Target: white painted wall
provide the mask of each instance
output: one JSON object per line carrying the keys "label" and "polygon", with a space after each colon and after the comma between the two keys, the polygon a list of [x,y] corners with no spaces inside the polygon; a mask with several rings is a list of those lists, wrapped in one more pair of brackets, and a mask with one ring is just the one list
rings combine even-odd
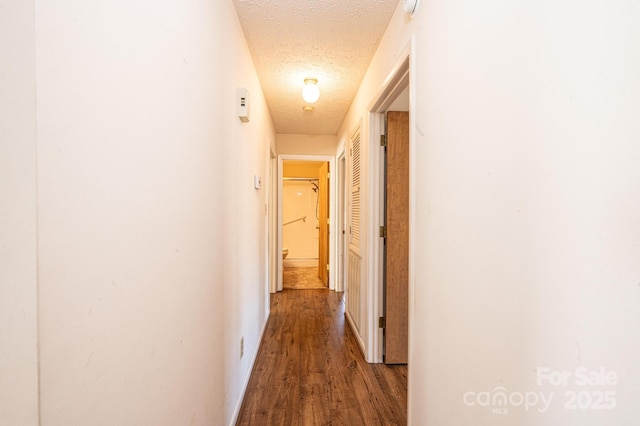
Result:
{"label": "white painted wall", "polygon": [[[269,295],[266,254],[268,218],[267,213],[268,193],[266,183],[269,175],[267,159],[276,148],[276,135],[254,66],[232,3],[228,0],[225,5],[216,6],[223,14],[222,21],[231,21],[218,30],[216,36],[219,47],[217,51],[223,59],[218,58],[218,66],[226,61],[231,61],[230,65],[217,74],[216,83],[228,101],[221,106],[225,123],[223,134],[218,135],[221,141],[232,141],[224,144],[224,166],[216,174],[216,179],[222,180],[224,219],[215,226],[222,227],[222,240],[218,242],[223,252],[223,261],[224,305],[219,306],[224,309],[225,320],[223,326],[225,333],[224,345],[225,361],[225,422],[232,413],[233,424],[240,408],[245,387],[248,381],[268,315]],[[235,89],[238,85],[246,85],[251,94],[251,122],[242,125],[233,108],[228,107],[234,101]],[[226,40],[227,34],[235,34],[235,48],[230,50]],[[261,176],[262,190],[254,189],[254,175]],[[244,356],[240,359],[240,342],[244,336]]]}
{"label": "white painted wall", "polygon": [[[640,190],[640,143],[640,48],[640,7],[632,0],[571,2],[567,0],[532,2],[425,1],[413,19],[396,12],[338,137],[341,141],[365,112],[410,39],[414,37],[413,91],[414,201],[409,387],[409,418],[412,425],[551,425],[636,424],[640,418],[640,368],[638,364],[640,309]],[[507,414],[492,414],[492,406],[465,405],[465,393],[493,392],[503,386],[509,395],[534,391],[554,398],[545,412],[542,403],[527,410],[510,402]],[[572,392],[585,392],[592,398],[613,390],[617,405],[611,410],[564,409]],[[616,384],[608,386],[578,386],[576,368],[592,371],[603,368],[618,375]],[[537,384],[536,368],[571,372],[566,385]]]}
{"label": "white painted wall", "polygon": [[[10,53],[7,60],[14,68],[0,74],[3,129],[0,155],[2,183],[2,266],[1,272],[2,372],[2,424],[37,424],[35,321],[39,321],[41,420],[46,425],[90,424],[95,425],[213,425],[233,423],[268,312],[264,248],[266,244],[265,191],[253,189],[253,175],[265,176],[269,146],[275,150],[275,134],[232,2],[197,1],[187,3],[170,0],[131,2],[118,0],[103,4],[58,0],[39,1],[34,23],[34,5],[10,3],[10,15],[2,15],[2,50]],[[252,95],[251,122],[243,125],[234,113],[237,86],[247,87]],[[37,175],[37,237],[39,309],[36,314],[35,276]],[[240,358],[240,340],[244,337],[244,358]],[[4,32],[15,38],[5,41]]]}
{"label": "white painted wall", "polygon": [[35,39],[34,4],[17,0],[1,0],[0,5],[0,99],[0,423],[10,425],[38,425],[37,315],[36,248],[36,197],[35,70]]}
{"label": "white painted wall", "polygon": [[289,134],[277,134],[277,154],[307,155],[335,155],[337,144],[338,146],[338,138],[333,135],[311,135]]}

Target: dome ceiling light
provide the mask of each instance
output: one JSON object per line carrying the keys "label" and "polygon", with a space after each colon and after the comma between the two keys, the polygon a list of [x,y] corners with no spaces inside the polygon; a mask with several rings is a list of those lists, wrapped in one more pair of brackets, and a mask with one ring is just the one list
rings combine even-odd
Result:
{"label": "dome ceiling light", "polygon": [[319,98],[320,94],[319,89],[317,86],[317,78],[306,78],[304,81],[305,84],[302,91],[302,97],[306,102],[311,104],[316,102]]}

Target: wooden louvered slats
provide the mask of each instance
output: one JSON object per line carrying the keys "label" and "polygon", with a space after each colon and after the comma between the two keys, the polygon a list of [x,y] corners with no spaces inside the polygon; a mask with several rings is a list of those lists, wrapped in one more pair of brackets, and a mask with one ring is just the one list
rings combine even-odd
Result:
{"label": "wooden louvered slats", "polygon": [[360,132],[351,140],[350,158],[351,156],[350,167],[351,184],[350,203],[350,231],[351,235],[350,244],[352,248],[358,251],[360,247],[361,225],[361,141]]}

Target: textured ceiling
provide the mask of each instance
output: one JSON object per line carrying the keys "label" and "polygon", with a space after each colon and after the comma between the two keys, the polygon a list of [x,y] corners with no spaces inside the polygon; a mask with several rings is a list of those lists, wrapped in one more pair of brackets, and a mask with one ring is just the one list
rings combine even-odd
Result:
{"label": "textured ceiling", "polygon": [[[277,133],[325,135],[336,135],[399,0],[233,0],[267,101]],[[303,112],[305,103],[300,94],[306,77],[317,78],[321,97],[313,106],[314,112]]]}

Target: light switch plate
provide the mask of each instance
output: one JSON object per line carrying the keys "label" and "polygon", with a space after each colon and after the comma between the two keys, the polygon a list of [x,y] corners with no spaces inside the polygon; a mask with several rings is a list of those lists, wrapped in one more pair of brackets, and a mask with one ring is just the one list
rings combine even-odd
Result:
{"label": "light switch plate", "polygon": [[257,189],[261,189],[261,177],[257,175],[254,175],[254,188]]}

